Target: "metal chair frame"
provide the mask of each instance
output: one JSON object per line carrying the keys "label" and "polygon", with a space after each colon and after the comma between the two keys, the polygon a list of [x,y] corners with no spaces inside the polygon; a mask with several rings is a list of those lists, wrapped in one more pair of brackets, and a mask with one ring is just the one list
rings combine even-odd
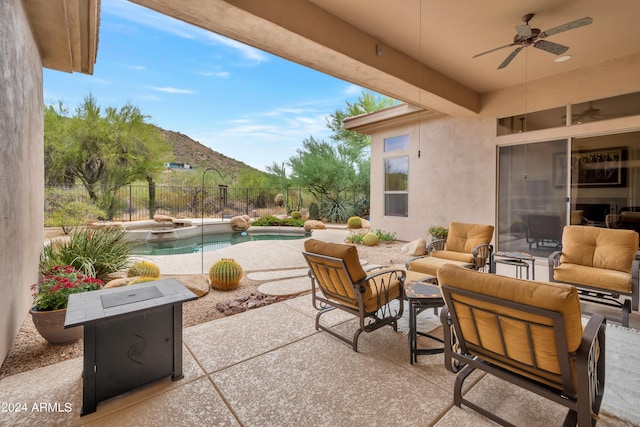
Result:
{"label": "metal chair frame", "polygon": [[[318,311],[315,322],[316,330],[322,330],[351,345],[353,350],[357,352],[358,339],[361,332],[370,332],[390,324],[397,332],[397,320],[402,317],[404,308],[404,286],[405,272],[401,270],[379,268],[369,274],[361,281],[354,283],[349,278],[349,274],[343,259],[306,252],[302,252],[309,267],[308,275],[312,284],[312,300],[314,308]],[[337,308],[354,315],[359,318],[359,328],[355,331],[352,340],[321,324],[320,319],[322,315]],[[366,311],[363,298],[368,286],[376,286],[377,306],[376,311]],[[352,288],[356,299],[350,297],[331,290],[326,282],[327,278],[347,278],[346,282],[341,281],[336,288]],[[398,309],[393,309],[389,304],[390,282],[396,279],[400,281],[398,297],[394,298],[398,301]],[[320,289],[321,295],[317,294]],[[331,263],[335,265],[327,265]]]}
{"label": "metal chair frame", "polygon": [[[462,390],[464,381],[475,369],[479,369],[569,408],[563,426],[576,425],[583,427],[595,425],[604,392],[605,366],[605,333],[606,319],[600,315],[592,316],[583,332],[581,345],[575,354],[569,353],[567,347],[567,340],[563,317],[561,313],[530,306],[440,284],[441,290],[446,304],[441,313],[441,318],[445,335],[445,365],[450,372],[458,373],[454,388],[454,404],[459,407],[464,404],[479,413],[504,426],[512,425],[507,421],[463,397]],[[558,356],[562,389],[558,389],[520,373],[525,371],[535,378],[536,371],[544,373],[537,365],[531,331],[532,326],[553,329]],[[499,335],[502,345],[504,355],[498,355],[483,346],[482,342],[475,344],[467,341],[462,333],[461,325],[455,309],[456,305],[463,306],[470,311],[474,330],[479,330],[474,315],[480,312],[492,315],[495,319],[495,333]],[[500,326],[500,318],[522,322],[527,333],[529,351],[534,364],[530,366],[510,358],[506,349],[507,338]],[[534,314],[550,320],[551,326],[517,318],[474,306],[473,300],[486,302],[526,313]],[[575,358],[576,386],[574,383],[571,365],[571,358]],[[451,295],[461,296],[465,298],[455,298]]]}

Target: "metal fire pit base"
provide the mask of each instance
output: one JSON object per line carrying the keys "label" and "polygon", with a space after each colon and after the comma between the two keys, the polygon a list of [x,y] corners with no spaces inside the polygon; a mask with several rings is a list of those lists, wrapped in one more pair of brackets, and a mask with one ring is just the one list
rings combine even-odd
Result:
{"label": "metal fire pit base", "polygon": [[173,278],[148,283],[70,295],[64,328],[84,325],[83,405],[81,415],[96,412],[97,403],[131,390],[137,387],[168,376],[175,380],[182,378],[182,303],[198,297]]}

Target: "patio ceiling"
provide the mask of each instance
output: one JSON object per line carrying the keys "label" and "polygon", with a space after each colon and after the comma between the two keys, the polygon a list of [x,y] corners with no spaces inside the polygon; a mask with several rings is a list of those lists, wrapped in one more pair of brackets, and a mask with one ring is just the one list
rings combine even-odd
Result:
{"label": "patio ceiling", "polygon": [[[640,27],[636,22],[640,14],[640,2],[631,0],[565,0],[488,0],[484,1],[458,0],[445,2],[433,0],[270,0],[265,2],[249,0],[129,0],[144,6],[345,80],[410,103],[455,115],[472,116],[480,111],[483,95],[530,81],[551,78],[557,75],[640,55]],[[519,18],[528,13],[536,13],[529,25],[543,31],[586,16],[593,18],[593,24],[550,36],[547,40],[569,46],[570,61],[554,63],[555,55],[531,47],[524,49],[505,70],[496,68],[514,48],[505,48],[474,59],[475,54],[510,43],[516,33],[514,26],[522,24]],[[625,93],[622,81],[618,92]]]}

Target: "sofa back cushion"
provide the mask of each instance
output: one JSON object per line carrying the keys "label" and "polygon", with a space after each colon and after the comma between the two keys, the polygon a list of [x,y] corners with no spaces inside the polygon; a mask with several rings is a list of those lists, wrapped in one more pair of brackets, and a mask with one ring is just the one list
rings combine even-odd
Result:
{"label": "sofa back cushion", "polygon": [[458,252],[471,253],[474,247],[483,244],[489,244],[492,239],[494,228],[492,225],[473,224],[456,222],[452,222],[450,225],[448,235],[446,242],[445,250],[449,251]]}
{"label": "sofa back cushion", "polygon": [[639,235],[633,230],[612,229],[584,226],[565,226],[563,230],[561,263],[568,263],[603,269],[615,270],[627,273],[631,273],[632,264],[638,249]]}

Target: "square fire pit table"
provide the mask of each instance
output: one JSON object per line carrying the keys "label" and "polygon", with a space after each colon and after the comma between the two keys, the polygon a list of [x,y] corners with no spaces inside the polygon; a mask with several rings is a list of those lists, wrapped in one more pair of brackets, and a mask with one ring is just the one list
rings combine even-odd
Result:
{"label": "square fire pit table", "polygon": [[65,320],[65,328],[84,325],[83,407],[80,415],[85,415],[96,411],[97,403],[158,379],[169,376],[175,381],[183,377],[182,370],[182,303],[198,297],[173,278],[144,283],[70,295]]}

